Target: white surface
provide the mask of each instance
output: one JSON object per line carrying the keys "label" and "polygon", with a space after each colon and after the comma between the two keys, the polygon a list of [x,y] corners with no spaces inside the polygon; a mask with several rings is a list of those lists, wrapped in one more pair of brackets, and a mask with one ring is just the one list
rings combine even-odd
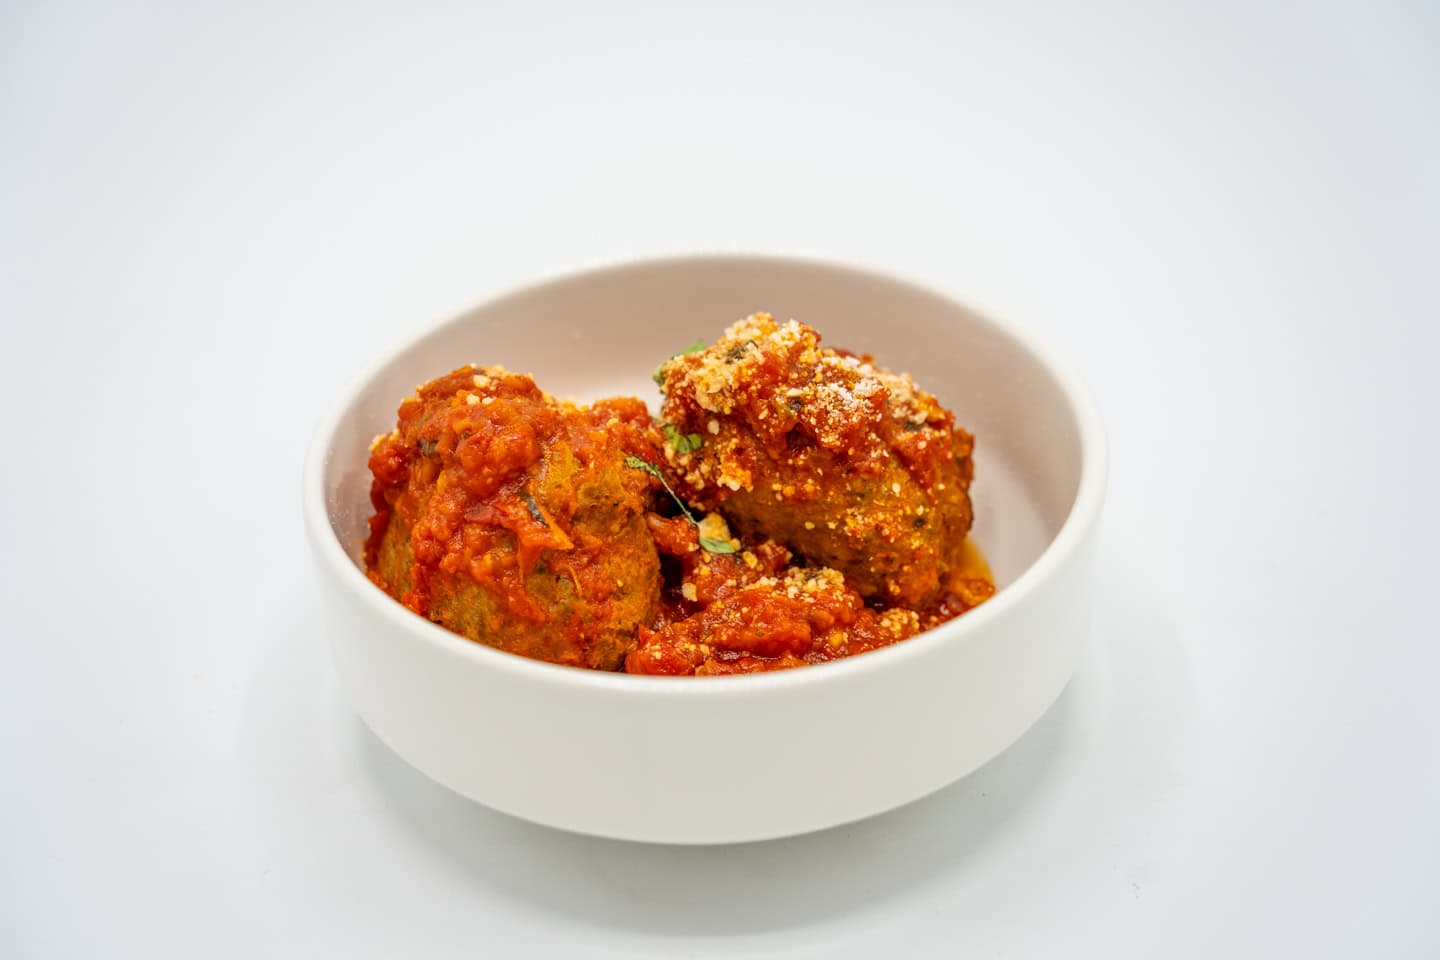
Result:
{"label": "white surface", "polygon": [[[341,395],[321,423],[307,455],[302,494],[306,525],[327,603],[327,628],[346,699],[382,743],[438,782],[497,810],[545,825],[606,838],[689,844],[737,843],[800,835],[896,809],[970,774],[1014,743],[1048,711],[1071,680],[1087,632],[1106,470],[1106,442],[1094,403],[1068,370],[1020,332],[931,290],[853,267],[776,256],[666,257],[571,274],[509,293],[447,320],[390,354]],[[357,563],[371,507],[367,466],[372,438],[393,428],[397,398],[470,356],[502,360],[513,369],[534,369],[545,388],[559,396],[593,396],[597,375],[624,380],[619,394],[660,400],[648,375],[655,331],[684,318],[673,348],[717,336],[728,318],[743,315],[763,303],[781,316],[824,317],[825,336],[858,351],[883,348],[888,363],[925,383],[975,434],[993,438],[975,471],[987,481],[972,492],[987,505],[970,534],[994,561],[999,594],[977,610],[902,644],[816,668],[720,679],[627,676],[541,664],[472,643],[413,615],[373,586]]]}
{"label": "white surface", "polygon": [[[511,955],[1434,956],[1440,948],[1435,615],[1440,202],[1434,5],[987,5],[947,12],[626,7],[416,11],[250,4],[231,7],[9,4],[0,15],[0,315],[7,351],[0,398],[10,417],[0,491],[12,511],[0,549],[7,614],[0,664],[0,952],[8,956]],[[894,815],[795,841],[706,851],[578,839],[493,815],[431,785],[375,744],[340,702],[319,627],[297,502],[302,447],[322,407],[353,373],[404,333],[513,280],[591,259],[708,246],[789,248],[866,260],[935,278],[1050,335],[1091,379],[1111,429],[1113,465],[1093,641],[1073,685],[1036,731],[975,777]]]}

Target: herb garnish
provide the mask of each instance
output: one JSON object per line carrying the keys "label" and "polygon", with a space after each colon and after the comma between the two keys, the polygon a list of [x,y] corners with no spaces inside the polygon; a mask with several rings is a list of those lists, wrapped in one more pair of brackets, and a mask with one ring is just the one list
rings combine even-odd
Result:
{"label": "herb garnish", "polygon": [[681,356],[692,354],[706,349],[707,343],[697,340],[679,352],[657,366],[652,374],[652,378],[657,385],[663,388],[665,379],[664,368],[669,362]]}
{"label": "herb garnish", "polygon": [[703,438],[697,433],[684,434],[680,432],[679,428],[671,423],[663,423],[662,429],[669,444],[678,454],[685,455],[700,449],[703,444]]}
{"label": "herb garnish", "polygon": [[548,527],[548,523],[533,496],[528,490],[522,490],[521,495],[532,518],[543,527]]}
{"label": "herb garnish", "polygon": [[434,454],[437,446],[437,440],[425,438],[420,438],[418,443],[421,454],[428,457]]}
{"label": "herb garnish", "polygon": [[[670,486],[661,472],[654,464],[633,455],[627,455],[624,460],[627,467],[645,472],[659,480],[687,520],[698,529],[699,524],[692,512]],[[700,547],[708,552],[718,554],[733,554],[736,548],[728,541],[702,536],[698,538]]]}
{"label": "herb garnish", "polygon": [[748,350],[758,349],[757,342],[753,339],[749,339],[744,342],[733,347],[726,353],[726,361],[729,365],[735,363],[742,359]]}

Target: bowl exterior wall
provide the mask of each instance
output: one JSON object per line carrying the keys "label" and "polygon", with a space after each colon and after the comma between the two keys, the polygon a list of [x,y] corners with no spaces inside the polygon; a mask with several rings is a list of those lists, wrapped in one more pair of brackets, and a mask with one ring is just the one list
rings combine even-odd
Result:
{"label": "bowl exterior wall", "polygon": [[395,629],[390,620],[367,615],[324,561],[319,574],[332,615],[334,656],[343,685],[358,714],[379,738],[429,778],[494,809],[553,827],[611,838],[689,844],[743,842],[808,832],[867,817],[918,799],[969,773],[1011,745],[1043,714],[1069,681],[1088,625],[1094,531],[1027,598],[961,633],[953,623],[924,644],[869,655],[872,669],[804,668],[835,673],[826,681],[700,691],[685,688],[732,683],[730,678],[648,678],[622,697],[611,686],[578,687],[506,671]]}

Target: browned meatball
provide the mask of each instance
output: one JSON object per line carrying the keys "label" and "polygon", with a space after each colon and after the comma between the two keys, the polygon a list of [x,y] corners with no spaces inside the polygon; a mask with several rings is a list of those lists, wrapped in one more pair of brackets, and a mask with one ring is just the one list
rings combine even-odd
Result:
{"label": "browned meatball", "polygon": [[625,456],[657,457],[655,432],[643,403],[633,399],[602,401],[589,408],[560,403],[538,389],[531,378],[494,368],[465,367],[423,386],[400,404],[397,429],[375,441],[371,454],[373,516],[366,558],[371,579],[411,609],[470,639],[537,659],[608,670],[619,668],[640,624],[654,621],[659,597],[659,558],[643,517],[650,498],[649,478],[625,466]]}
{"label": "browned meatball", "polygon": [[776,539],[813,563],[838,569],[861,596],[918,608],[940,596],[947,571],[957,563],[972,519],[969,497],[973,438],[954,423],[953,415],[905,375],[897,375],[865,359],[820,346],[817,331],[793,320],[783,325],[762,312],[735,323],[712,347],[668,360],[658,371],[665,397],[660,416],[667,424],[666,466],[682,493],[702,508],[722,512],[744,537]]}

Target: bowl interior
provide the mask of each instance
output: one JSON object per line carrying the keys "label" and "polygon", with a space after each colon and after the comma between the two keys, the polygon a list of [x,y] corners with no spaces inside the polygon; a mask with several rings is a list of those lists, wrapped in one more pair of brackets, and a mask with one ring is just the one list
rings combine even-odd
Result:
{"label": "bowl interior", "polygon": [[826,344],[873,354],[882,366],[911,373],[920,385],[934,393],[976,437],[975,539],[990,561],[1001,589],[1023,573],[1058,534],[1075,500],[1081,479],[1082,452],[1078,417],[1052,367],[1014,333],[955,302],[899,280],[847,267],[782,258],[715,256],[649,261],[567,276],[491,301],[437,328],[383,362],[359,386],[335,424],[324,465],[323,481],[329,525],[357,567],[369,512],[367,461],[370,440],[393,427],[398,402],[421,382],[470,362],[532,373],[541,387],[557,396],[588,400],[609,395],[636,395],[658,410],[659,394],[649,376],[657,363],[696,340],[712,341],[731,321],[758,310],[807,322],[820,331]]}

